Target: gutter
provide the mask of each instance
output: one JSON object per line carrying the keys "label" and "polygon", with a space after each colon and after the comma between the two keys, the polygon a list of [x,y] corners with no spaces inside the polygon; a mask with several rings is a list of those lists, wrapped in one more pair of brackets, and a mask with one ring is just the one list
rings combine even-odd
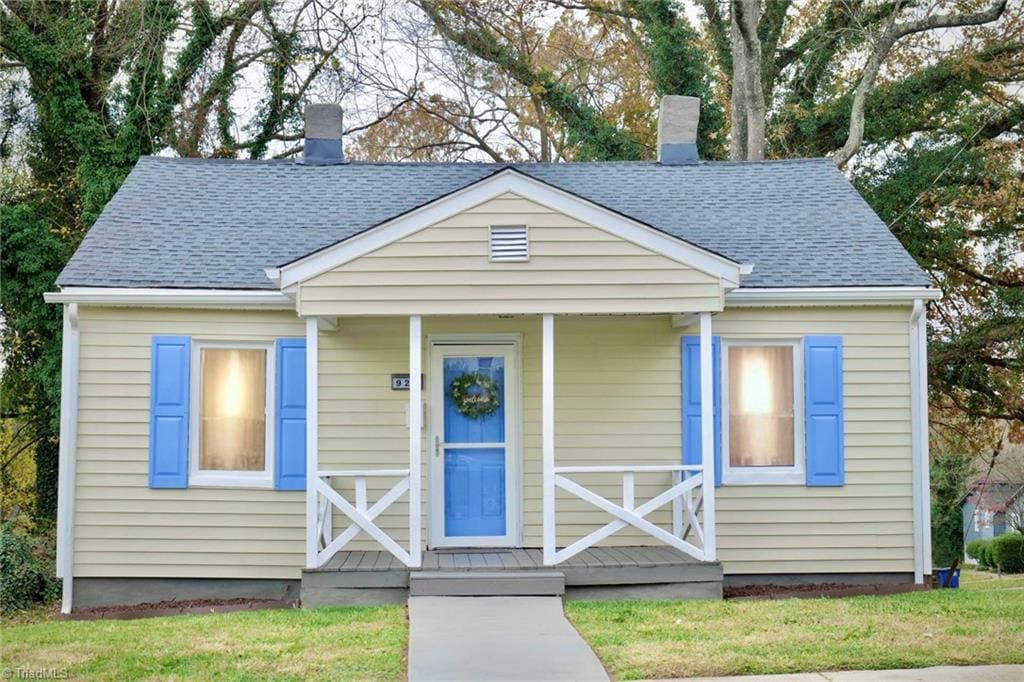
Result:
{"label": "gutter", "polygon": [[282,310],[295,310],[294,300],[280,291],[252,289],[202,289],[103,287],[64,287],[58,292],[44,292],[44,300],[49,303],[163,307],[194,308],[269,309]]}
{"label": "gutter", "polygon": [[56,574],[62,581],[61,613],[66,614],[71,612],[73,601],[74,527],[76,485],[76,472],[78,417],[80,340],[78,318],[78,304],[64,304],[63,319],[61,374],[61,401],[59,451]]}
{"label": "gutter", "polygon": [[858,305],[910,304],[918,300],[936,300],[941,298],[942,294],[941,290],[929,287],[889,286],[852,286],[844,287],[759,288],[755,287],[741,287],[728,292],[725,296],[726,307],[751,307],[789,305]]}
{"label": "gutter", "polygon": [[912,469],[914,548],[914,565],[915,583],[924,584],[932,572],[931,521],[930,499],[929,444],[927,369],[927,305],[921,298],[915,300],[909,322],[908,336],[911,368]]}

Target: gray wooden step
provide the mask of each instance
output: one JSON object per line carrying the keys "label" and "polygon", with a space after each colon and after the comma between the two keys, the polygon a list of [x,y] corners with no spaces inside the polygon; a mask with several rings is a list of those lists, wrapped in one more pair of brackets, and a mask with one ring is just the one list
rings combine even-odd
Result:
{"label": "gray wooden step", "polygon": [[559,596],[565,593],[565,578],[562,572],[533,570],[529,571],[497,572],[493,571],[434,571],[412,572],[409,577],[409,596]]}

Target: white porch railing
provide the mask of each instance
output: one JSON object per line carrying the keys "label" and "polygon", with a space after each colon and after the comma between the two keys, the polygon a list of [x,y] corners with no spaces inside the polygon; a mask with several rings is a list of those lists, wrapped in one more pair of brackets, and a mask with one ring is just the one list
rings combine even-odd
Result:
{"label": "white porch railing", "polygon": [[[410,371],[408,409],[409,469],[345,470],[319,470],[319,330],[323,326],[337,331],[336,323],[312,317],[306,319],[306,405],[311,407],[307,410],[306,431],[306,469],[308,473],[306,491],[306,568],[321,568],[361,532],[365,533],[410,568],[420,567],[422,558],[421,525],[421,492],[422,362],[422,323],[418,314],[409,317],[409,367]],[[376,518],[408,492],[408,551],[375,524]],[[397,482],[373,504],[369,505],[367,480],[371,478],[398,478]],[[344,497],[331,483],[336,478],[354,478],[355,502]],[[353,523],[338,535],[334,534],[332,521],[334,509],[339,510]]]}
{"label": "white porch railing", "polygon": [[[701,465],[555,466],[555,335],[554,314],[547,313],[542,316],[541,420],[542,456],[543,563],[550,566],[558,564],[623,529],[631,526],[701,561],[716,561],[714,466],[714,426],[711,408],[701,412]],[[311,568],[321,567],[362,531],[407,565],[416,569],[421,563],[422,365],[422,322],[419,315],[409,316],[409,392],[408,407],[409,469],[319,471],[318,337],[321,320],[306,319],[307,360],[306,403],[308,407],[306,427],[306,472],[313,472],[306,490],[306,565]],[[561,489],[612,515],[613,521],[558,551],[556,545],[555,488]],[[407,492],[409,507],[409,550],[402,547],[376,524],[374,519]],[[711,312],[700,312],[700,403],[709,407],[713,404]],[[569,478],[573,474],[621,474],[623,479],[623,504],[616,504]],[[635,478],[638,473],[670,473],[671,487],[646,502],[636,506]],[[377,502],[369,506],[367,478],[390,477],[399,479]],[[659,527],[646,518],[655,510],[672,503],[672,532]],[[348,477],[355,480],[355,502],[349,501],[334,488],[331,479]],[[334,509],[338,509],[353,523],[338,535],[333,534],[331,521]],[[700,489],[699,499],[693,492]]]}
{"label": "white porch railing", "polygon": [[[567,466],[554,468],[554,485],[610,514],[614,519],[602,527],[562,549],[554,551],[553,564],[561,563],[623,529],[633,527],[698,560],[706,560],[705,542],[706,532],[713,533],[713,529],[703,529],[698,517],[702,503],[702,493],[695,500],[694,492],[702,489],[703,480],[702,465],[667,465],[639,466],[626,465],[622,466]],[[622,474],[622,504],[617,504],[568,478],[569,474]],[[672,485],[666,490],[637,507],[635,497],[635,478],[638,473],[671,473]],[[672,532],[667,531],[644,518],[669,503],[672,503]],[[698,544],[687,541],[692,531]],[[545,509],[545,514],[555,515],[555,509]],[[557,525],[557,517],[552,525]]]}
{"label": "white porch railing", "polygon": [[[357,537],[363,531],[408,566],[413,564],[412,556],[418,548],[404,549],[373,521],[410,489],[409,469],[383,469],[378,470],[318,471],[314,481],[314,494],[317,500],[316,545],[315,567],[321,567],[330,561],[344,546]],[[370,478],[398,478],[397,482],[370,507],[368,501],[368,486],[366,481]],[[351,502],[333,487],[332,482],[336,478],[354,478],[355,502]],[[338,510],[353,522],[345,530],[334,536],[332,518],[334,509]]]}

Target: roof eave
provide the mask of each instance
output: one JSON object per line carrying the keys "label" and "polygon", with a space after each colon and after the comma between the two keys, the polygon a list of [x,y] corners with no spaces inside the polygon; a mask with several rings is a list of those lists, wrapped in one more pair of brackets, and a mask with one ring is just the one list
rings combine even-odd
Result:
{"label": "roof eave", "polygon": [[934,287],[912,286],[838,286],[836,287],[807,287],[773,288],[741,287],[727,293],[725,299],[726,307],[751,307],[793,305],[851,305],[912,304],[917,300],[927,301],[941,299],[942,291]]}
{"label": "roof eave", "polygon": [[295,310],[295,301],[282,291],[254,289],[217,289],[146,287],[108,287],[70,286],[63,287],[57,292],[44,292],[44,299],[47,303],[60,304],[85,304],[115,306],[133,306],[187,308]]}

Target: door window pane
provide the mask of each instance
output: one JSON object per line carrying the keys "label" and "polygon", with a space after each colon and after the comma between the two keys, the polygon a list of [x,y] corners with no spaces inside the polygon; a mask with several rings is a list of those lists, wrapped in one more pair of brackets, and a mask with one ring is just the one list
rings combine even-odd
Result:
{"label": "door window pane", "polygon": [[769,467],[794,466],[794,417],[793,350],[792,346],[733,346],[728,349],[728,394],[729,462],[732,467]]}
{"label": "door window pane", "polygon": [[199,470],[264,471],[266,462],[266,351],[258,349],[237,349],[203,348],[200,352],[201,377]]}

